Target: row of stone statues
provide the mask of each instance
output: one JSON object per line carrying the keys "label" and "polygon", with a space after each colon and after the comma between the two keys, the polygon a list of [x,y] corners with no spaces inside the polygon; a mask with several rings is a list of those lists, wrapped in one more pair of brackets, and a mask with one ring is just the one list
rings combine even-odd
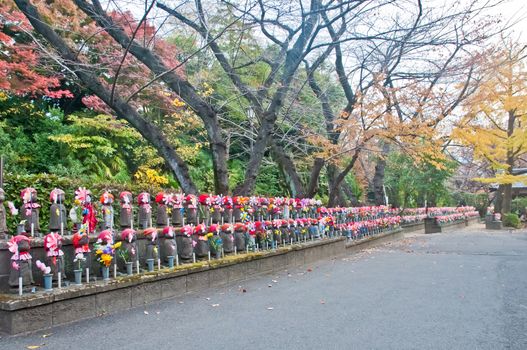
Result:
{"label": "row of stone statues", "polygon": [[[72,208],[68,212],[65,206],[65,191],[55,188],[50,194],[49,232],[63,234],[68,231],[68,217],[72,224],[72,232],[77,232],[82,224],[87,224],[88,234],[94,233],[97,229],[101,231],[115,227],[114,218],[114,195],[108,191],[103,192],[100,198],[99,211],[92,201],[92,195],[90,191],[84,188],[80,188],[75,191],[75,200]],[[32,236],[40,236],[41,231],[40,218],[40,204],[38,203],[37,192],[34,188],[25,188],[21,193],[22,204],[18,210],[9,202],[12,215],[19,215],[21,224],[17,227],[17,233]],[[124,191],[119,194],[120,202],[119,228],[124,229],[133,227],[134,216],[132,203],[133,199],[131,192]],[[152,226],[152,212],[149,193],[144,192],[138,195],[138,223],[140,228],[144,229]],[[5,202],[5,192],[0,187],[0,238],[6,238],[8,233]],[[158,204],[157,217],[157,226],[163,227],[168,224],[168,206],[162,202]]]}
{"label": "row of stone statues", "polygon": [[[218,258],[225,253],[240,252],[250,249],[272,249],[278,244],[283,245],[326,236],[332,236],[345,234],[328,221],[301,219],[295,220],[291,219],[272,222],[254,222],[217,225],[186,225],[178,229],[168,226],[163,229],[149,228],[142,231],[145,242],[140,248],[137,243],[137,232],[129,227],[116,236],[111,230],[104,230],[99,233],[95,242],[90,242],[87,223],[83,224],[72,237],[73,253],[73,272],[76,282],[80,279],[77,275],[87,275],[91,269],[92,276],[98,275],[98,270],[92,268],[95,253],[102,269],[115,265],[115,269],[130,274],[133,268],[139,273],[139,258],[144,268],[151,270],[154,262],[170,267],[174,267],[174,259],[181,262],[205,257],[210,254]],[[15,235],[8,242],[12,263],[9,281],[10,287],[14,289],[21,286],[25,288],[34,284],[32,268],[32,258],[30,252],[32,238],[25,235]],[[44,236],[45,263],[50,267],[48,273],[53,281],[67,278],[65,268],[65,255],[62,249],[63,236],[55,231]],[[106,256],[101,260],[99,256]]]}
{"label": "row of stone statues", "polygon": [[[267,214],[271,219],[280,217],[289,218],[290,214],[290,208],[296,207],[295,216],[300,218],[301,204],[307,213],[308,200],[281,199],[272,199],[253,197],[258,199],[251,202],[248,197],[236,197],[205,195],[199,196],[159,192],[154,199],[157,205],[155,226],[152,220],[152,210],[150,193],[142,192],[137,197],[137,228],[144,229],[154,226],[159,227],[164,227],[172,225],[196,224],[200,222],[215,223],[247,221],[250,213],[253,220],[259,215],[261,219]],[[127,191],[119,193],[120,212],[118,226],[114,222],[114,195],[108,191],[104,191],[100,197],[98,206],[93,201],[92,192],[80,186],[75,192],[73,207],[68,212],[65,206],[65,191],[56,188],[50,192],[50,203],[49,232],[64,234],[68,231],[68,218],[72,224],[72,233],[77,232],[81,224],[87,224],[88,234],[116,227],[123,229],[134,228],[133,194]],[[22,204],[19,209],[14,208],[13,204],[9,202],[9,206],[13,215],[19,214],[21,223],[17,228],[17,233],[40,237],[41,229],[39,216],[40,208],[37,195],[37,191],[33,188],[25,188],[21,193]],[[8,231],[6,223],[5,192],[0,188],[0,238],[6,238]],[[314,205],[320,206],[320,202],[311,200]],[[259,208],[265,207],[265,212],[261,209],[258,215]]]}
{"label": "row of stone statues", "polygon": [[[56,188],[50,192],[49,232],[54,233],[67,234],[71,228],[72,235],[85,225],[88,234],[119,228],[123,230],[128,228],[145,229],[152,227],[184,226],[185,224],[214,223],[227,223],[281,219],[315,218],[329,215],[335,218],[336,223],[341,223],[362,220],[366,217],[375,217],[393,214],[392,209],[383,206],[354,208],[324,208],[319,200],[277,197],[272,198],[213,195],[187,195],[180,193],[170,193],[160,192],[155,196],[156,210],[154,223],[150,193],[145,192],[139,193],[136,199],[137,210],[134,212],[134,199],[131,192],[123,191],[119,193],[119,223],[114,223],[114,195],[109,191],[105,191],[101,194],[98,203],[94,203],[91,191],[81,186],[75,192],[72,208],[68,211],[64,205],[66,196],[63,190]],[[36,190],[32,188],[24,188],[20,195],[22,202],[18,209],[9,201],[8,205],[12,215],[19,213],[20,221],[16,233],[34,237],[41,237],[41,228],[39,216],[40,208]],[[5,193],[0,188],[0,238],[7,238],[8,229],[6,222]]]}

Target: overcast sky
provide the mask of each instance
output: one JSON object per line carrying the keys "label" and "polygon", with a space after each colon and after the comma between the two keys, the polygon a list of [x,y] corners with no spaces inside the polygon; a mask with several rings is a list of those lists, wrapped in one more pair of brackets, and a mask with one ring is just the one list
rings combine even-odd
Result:
{"label": "overcast sky", "polygon": [[519,37],[521,41],[527,41],[527,0],[508,0],[502,4],[498,5],[499,13],[502,15],[505,22],[510,21],[510,23],[514,23],[514,31]]}

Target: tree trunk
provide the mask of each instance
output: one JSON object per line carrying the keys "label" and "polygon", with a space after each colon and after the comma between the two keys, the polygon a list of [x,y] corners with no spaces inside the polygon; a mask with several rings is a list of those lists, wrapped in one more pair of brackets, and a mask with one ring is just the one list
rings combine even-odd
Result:
{"label": "tree trunk", "polygon": [[[512,184],[503,184],[502,213],[510,213],[511,209],[512,195]],[[506,173],[508,175],[512,175],[514,166],[515,160],[514,150],[512,145],[507,145],[507,155],[506,162],[507,166]],[[511,140],[514,133],[516,117],[515,110],[508,110],[508,120],[507,131],[508,141]]]}
{"label": "tree trunk", "polygon": [[280,80],[280,84],[273,96],[266,111],[259,116],[261,123],[251,156],[246,169],[245,178],[244,182],[235,189],[235,194],[240,195],[250,195],[253,190],[261,163],[273,132],[278,114],[283,105],[296,71],[302,62],[304,55],[304,51],[319,21],[321,3],[317,0],[312,0],[311,5],[311,10],[303,23],[302,29],[291,49],[287,50],[283,65],[283,72]]}
{"label": "tree trunk", "polygon": [[384,181],[385,173],[386,162],[385,158],[389,152],[390,148],[389,144],[384,143],[382,149],[382,154],[379,158],[375,167],[375,172],[373,178],[372,184],[374,197],[374,205],[384,205],[385,203]]}
{"label": "tree trunk", "polygon": [[158,57],[155,53],[132,40],[121,28],[118,24],[114,23],[104,10],[91,5],[83,0],[74,0],[77,6],[90,17],[118,43],[151,70],[154,74],[158,76],[177,94],[182,97],[185,101],[196,113],[203,121],[207,134],[210,147],[212,154],[215,189],[217,193],[224,194],[228,194],[228,180],[227,149],[221,133],[221,127],[215,111],[211,106],[202,99],[191,84],[182,78],[163,63],[162,59]]}
{"label": "tree trunk", "polygon": [[112,98],[109,90],[102,85],[98,79],[91,71],[87,69],[84,63],[78,61],[76,55],[61,37],[50,27],[46,23],[41,17],[37,9],[26,0],[14,0],[17,6],[29,20],[36,32],[43,36],[59,53],[70,69],[72,69],[85,86],[105,102],[111,108],[115,111],[118,117],[128,121],[137,131],[157,149],[160,154],[166,161],[175,174],[178,181],[185,192],[190,193],[197,193],[198,191],[190,177],[187,165],[176,152],[159,129],[153,124],[138,114],[136,110],[117,95]]}
{"label": "tree trunk", "polygon": [[318,186],[320,174],[321,170],[325,163],[324,159],[320,158],[315,158],[314,163],[311,173],[309,183],[306,190],[306,197],[309,198],[313,198],[318,190]]}
{"label": "tree trunk", "polygon": [[335,178],[332,182],[331,186],[329,188],[329,193],[328,206],[335,206],[337,202],[341,199],[340,196],[340,184],[344,181],[345,177],[352,169],[358,158],[360,154],[361,148],[357,147],[351,159],[345,169],[342,170]]}
{"label": "tree trunk", "polygon": [[337,167],[333,164],[329,164],[326,168],[327,170],[328,186],[329,190],[328,207],[341,206],[347,206],[347,201],[345,195],[342,190],[342,187],[345,183],[341,181],[341,182],[337,184],[338,178],[341,173]]}
{"label": "tree trunk", "polygon": [[496,189],[496,194],[494,200],[494,211],[497,213],[502,213],[503,203],[503,199],[504,185],[499,185],[497,191]]}
{"label": "tree trunk", "polygon": [[274,158],[277,164],[289,187],[291,196],[295,198],[304,198],[305,192],[302,182],[294,164],[292,160],[282,147],[274,139],[271,145],[273,158]]}
{"label": "tree trunk", "polygon": [[348,204],[352,206],[359,206],[360,204],[359,200],[358,199],[353,192],[351,187],[347,182],[343,182],[345,183],[341,184],[341,188],[348,200]]}
{"label": "tree trunk", "polygon": [[511,211],[512,191],[512,184],[505,184],[504,183],[503,188],[502,206],[501,211],[503,213],[510,213]]}

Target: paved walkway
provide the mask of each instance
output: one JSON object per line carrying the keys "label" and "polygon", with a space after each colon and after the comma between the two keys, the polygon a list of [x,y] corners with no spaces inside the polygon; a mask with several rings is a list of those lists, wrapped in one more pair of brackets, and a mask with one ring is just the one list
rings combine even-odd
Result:
{"label": "paved walkway", "polygon": [[0,338],[0,350],[25,349],[29,346],[38,346],[42,349],[242,349],[494,349],[527,349],[527,232],[486,232],[479,226],[448,234],[413,235],[400,241],[353,255],[274,275],[260,277],[234,286],[202,292],[105,317],[80,322],[27,336]]}

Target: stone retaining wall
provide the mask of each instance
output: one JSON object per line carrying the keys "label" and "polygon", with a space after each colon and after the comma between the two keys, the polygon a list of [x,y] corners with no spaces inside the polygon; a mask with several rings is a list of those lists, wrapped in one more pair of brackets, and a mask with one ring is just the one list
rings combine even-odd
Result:
{"label": "stone retaining wall", "polygon": [[223,259],[184,265],[171,269],[164,269],[150,273],[121,277],[105,282],[97,282],[79,286],[70,286],[61,290],[55,289],[50,293],[25,294],[21,297],[14,295],[0,295],[0,332],[15,334],[35,331],[87,318],[95,317],[129,309],[160,300],[176,297],[188,293],[211,287],[221,286],[261,274],[265,274],[293,267],[297,267],[323,259],[341,255],[346,252],[345,237],[340,237],[310,242],[280,248],[275,251],[269,251],[227,256]]}
{"label": "stone retaining wall", "polygon": [[408,233],[412,232],[423,231],[423,233],[425,228],[424,223],[424,221],[421,222],[420,222],[405,224],[401,225],[402,229],[403,229],[404,233]]}
{"label": "stone retaining wall", "polygon": [[434,218],[429,219],[425,219],[425,234],[434,233],[439,233],[452,231],[452,230],[465,227],[471,224],[476,223],[480,221],[480,217],[473,217],[466,219],[448,223],[442,224],[441,225],[437,224]]}

